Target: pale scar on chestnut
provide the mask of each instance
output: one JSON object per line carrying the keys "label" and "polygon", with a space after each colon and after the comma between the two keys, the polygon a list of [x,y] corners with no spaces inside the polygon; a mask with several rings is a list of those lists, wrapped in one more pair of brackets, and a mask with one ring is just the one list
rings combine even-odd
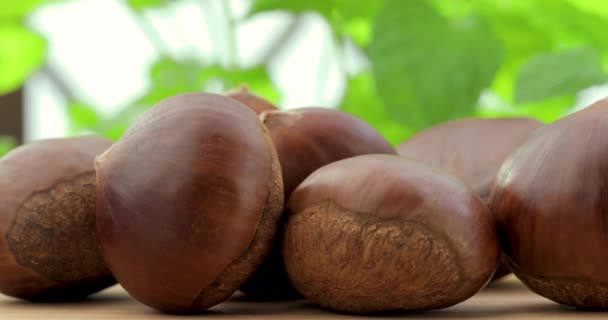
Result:
{"label": "pale scar on chestnut", "polygon": [[[365,312],[383,309],[429,309],[439,307],[451,299],[451,294],[463,279],[457,262],[447,241],[421,224],[413,221],[383,220],[372,215],[345,209],[329,200],[312,206],[291,218],[288,232],[292,232],[291,241],[285,244],[285,249],[293,252],[292,259],[306,259],[310,262],[305,264],[295,262],[289,264],[299,276],[292,280],[297,289],[306,290],[311,286],[307,282],[317,282],[316,286],[323,286],[324,290],[312,290],[303,294],[316,301],[329,301],[353,312]],[[407,299],[390,299],[395,291]],[[323,279],[322,274],[333,279]],[[374,306],[370,311],[365,306]],[[341,285],[323,285],[328,283]],[[436,270],[443,270],[439,275]]]}
{"label": "pale scar on chestnut", "polygon": [[98,247],[95,235],[95,216],[90,213],[95,211],[95,173],[91,171],[80,175],[72,179],[59,182],[48,189],[32,193],[20,206],[13,222],[5,236],[7,245],[20,265],[28,268],[53,281],[64,282],[85,278],[93,274],[108,273],[99,251],[90,249]]}

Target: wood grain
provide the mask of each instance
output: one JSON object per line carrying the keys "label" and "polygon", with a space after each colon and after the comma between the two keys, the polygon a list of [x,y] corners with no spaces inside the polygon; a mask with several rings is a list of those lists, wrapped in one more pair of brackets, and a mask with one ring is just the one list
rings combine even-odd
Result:
{"label": "wood grain", "polygon": [[531,292],[512,276],[493,284],[469,300],[448,309],[424,313],[376,317],[360,317],[331,313],[320,309],[305,301],[274,303],[258,303],[246,301],[243,296],[237,294],[232,299],[213,308],[205,314],[196,316],[172,316],[159,313],[138,303],[132,299],[118,286],[109,289],[96,295],[84,302],[69,304],[35,304],[12,299],[0,295],[0,320],[9,319],[31,320],[78,319],[134,319],[186,319],[190,318],[209,319],[343,319],[351,318],[368,319],[388,319],[393,318],[416,319],[568,319],[576,318],[593,319],[606,319],[608,315],[601,312],[585,312],[556,304]]}

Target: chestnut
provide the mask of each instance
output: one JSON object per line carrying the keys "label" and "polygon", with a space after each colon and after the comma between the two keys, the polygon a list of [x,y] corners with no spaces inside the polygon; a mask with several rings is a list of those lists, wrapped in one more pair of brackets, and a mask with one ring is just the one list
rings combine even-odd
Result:
{"label": "chestnut", "polygon": [[225,94],[226,96],[236,100],[242,103],[250,108],[258,114],[268,110],[277,110],[277,107],[270,102],[263,98],[251,92],[246,85],[243,85],[238,88],[230,91]]}
{"label": "chestnut", "polygon": [[581,308],[608,308],[608,239],[607,235],[608,197],[608,100],[601,100],[587,108],[559,120],[537,131],[505,161],[499,172],[490,200],[490,208],[496,216],[506,262],[517,277],[533,291],[556,302]]}
{"label": "chestnut", "polygon": [[103,255],[110,269],[123,287],[136,299],[152,308],[171,313],[185,313],[202,311],[230,297],[260,264],[271,247],[283,205],[283,194],[280,165],[268,133],[253,111],[234,100],[221,95],[201,93],[189,93],[175,96],[162,101],[147,112],[129,129],[120,140],[96,161],[98,185],[97,198],[97,229]]}
{"label": "chestnut", "polygon": [[116,283],[106,266],[97,243],[95,229],[95,182],[94,159],[113,143],[109,140],[91,136],[87,137],[42,140],[16,148],[0,160],[0,249],[0,292],[13,297],[36,301],[62,301],[80,299]]}
{"label": "chestnut", "polygon": [[544,124],[536,119],[519,117],[521,118],[469,118],[446,122],[422,131],[397,147],[398,155],[414,158],[453,174],[471,187],[484,201],[488,200],[493,182],[500,167],[506,158],[535,131]]}
{"label": "chestnut", "polygon": [[367,313],[405,311],[418,311],[448,307],[471,297],[489,281],[497,265],[499,257],[499,245],[494,220],[486,204],[460,180],[419,162],[390,155],[364,155],[328,164],[316,171],[302,182],[292,194],[288,204],[289,214],[284,236],[283,255],[287,272],[294,286],[307,299],[323,307],[340,312],[355,313]]}
{"label": "chestnut", "polygon": [[[260,118],[269,130],[277,151],[281,165],[284,185],[284,200],[288,199],[291,193],[307,176],[317,169],[329,163],[351,157],[364,154],[397,154],[394,149],[379,132],[357,117],[337,110],[324,108],[302,108],[289,111],[268,111],[261,114]],[[241,289],[245,293],[252,299],[263,300],[284,300],[297,298],[300,296],[293,288],[285,271],[280,250],[280,241],[277,241],[273,250],[262,266],[247,282]]]}
{"label": "chestnut", "polygon": [[[399,155],[414,158],[453,174],[471,187],[484,201],[488,200],[493,181],[500,167],[509,154],[517,148],[526,138],[543,125],[540,121],[529,118],[499,118],[493,119],[470,118],[451,121],[426,129],[403,143],[397,147]],[[498,279],[511,272],[502,262],[494,275],[494,279]]]}

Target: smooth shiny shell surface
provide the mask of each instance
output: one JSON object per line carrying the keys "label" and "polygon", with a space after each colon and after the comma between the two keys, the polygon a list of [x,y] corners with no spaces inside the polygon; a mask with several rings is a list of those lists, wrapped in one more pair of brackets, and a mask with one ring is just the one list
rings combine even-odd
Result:
{"label": "smooth shiny shell surface", "polygon": [[607,226],[608,212],[608,101],[602,100],[585,109],[568,116],[538,131],[508,159],[500,170],[490,201],[491,208],[497,218],[507,261],[515,274],[532,290],[559,303],[585,308],[608,308],[608,230]]}
{"label": "smooth shiny shell surface", "polygon": [[270,110],[277,110],[276,106],[267,100],[251,92],[248,87],[243,85],[237,89],[227,92],[226,96],[236,100],[242,103],[250,108],[258,114]]}
{"label": "smooth shiny shell surface", "polygon": [[148,112],[125,134],[121,140],[97,160],[98,192],[98,233],[104,256],[110,268],[123,287],[140,302],[162,311],[179,313],[201,311],[226,299],[234,293],[258,266],[268,252],[275,233],[283,202],[283,193],[278,159],[266,130],[254,112],[234,100],[219,95],[200,93],[193,93],[172,97],[160,103]]}
{"label": "smooth shiny shell surface", "polygon": [[472,118],[448,122],[426,129],[397,147],[398,155],[414,158],[441,169],[454,175],[473,188],[484,200],[488,200],[493,181],[504,160],[537,129],[544,125],[537,120],[529,118],[507,118],[493,119]]}
{"label": "smooth shiny shell surface", "polygon": [[336,162],[323,167],[312,174],[294,191],[288,203],[289,216],[284,237],[283,252],[286,268],[293,285],[309,300],[324,307],[343,312],[360,313],[395,311],[416,311],[447,307],[467,299],[481,289],[491,278],[499,259],[499,245],[493,218],[484,202],[459,180],[418,162],[389,155],[365,155]]}
{"label": "smooth shiny shell surface", "polygon": [[[276,148],[282,168],[285,196],[285,200],[289,199],[290,194],[307,176],[317,169],[332,162],[363,154],[397,154],[394,149],[379,132],[361,120],[349,114],[335,110],[323,108],[302,108],[289,111],[273,111],[265,112],[259,116],[268,129]],[[284,268],[278,242],[270,256],[263,265],[241,289],[250,297],[264,300],[289,299],[300,297],[291,285]]]}
{"label": "smooth shiny shell surface", "polygon": [[103,261],[97,242],[95,232],[95,182],[94,159],[111,145],[111,141],[96,137],[43,140],[19,147],[0,160],[0,292],[18,298],[40,301],[55,301],[81,299],[90,294],[112,285],[115,281]]}
{"label": "smooth shiny shell surface", "polygon": [[396,154],[395,150],[381,134],[362,120],[350,114],[328,108],[302,108],[288,111],[271,111],[263,113],[260,117],[268,129],[276,148],[281,164],[283,175],[285,198],[287,200],[292,191],[309,175],[320,167],[336,161],[363,154]]}
{"label": "smooth shiny shell surface", "polygon": [[[503,118],[493,119],[471,118],[448,122],[426,129],[403,143],[397,148],[399,155],[414,158],[441,169],[454,175],[470,186],[484,201],[488,200],[493,182],[504,160],[537,129],[543,126],[542,122],[529,118]],[[501,263],[493,278],[498,279],[510,273],[509,269]]]}

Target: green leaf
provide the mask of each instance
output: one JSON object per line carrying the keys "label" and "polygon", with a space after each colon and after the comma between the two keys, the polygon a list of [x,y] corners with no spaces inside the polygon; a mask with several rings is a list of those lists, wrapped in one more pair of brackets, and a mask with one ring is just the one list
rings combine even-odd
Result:
{"label": "green leaf", "polygon": [[250,12],[252,14],[269,11],[274,11],[279,10],[290,11],[294,13],[315,12],[331,20],[333,15],[339,15],[345,19],[368,17],[375,15],[384,5],[385,0],[365,1],[339,0],[318,0],[296,1],[272,0],[256,0]]}
{"label": "green leaf", "polygon": [[166,4],[168,0],[129,0],[126,2],[130,5],[129,6],[136,10],[142,10],[150,8],[159,7]]}
{"label": "green leaf", "polygon": [[[536,13],[535,17],[544,17],[539,20],[543,22],[547,29],[551,32],[551,36],[563,47],[572,47],[591,46],[595,48],[608,48],[608,41],[603,31],[608,23],[608,17],[600,15],[597,11],[589,11],[583,10],[580,3],[587,1],[566,1],[536,0]],[[537,15],[542,9],[543,15]]]}
{"label": "green leaf", "polygon": [[0,136],[0,157],[4,156],[5,155],[17,145],[16,141],[13,137],[7,136]]}
{"label": "green leaf", "polygon": [[590,86],[607,82],[608,78],[601,68],[600,61],[600,56],[598,52],[589,48],[578,48],[565,51],[550,53],[536,55],[523,66],[517,78],[515,90],[515,98],[518,103],[534,102],[543,100],[549,98],[574,94],[583,89]]}
{"label": "green leaf", "polygon": [[514,106],[508,104],[503,101],[503,105],[500,107],[490,107],[486,105],[480,105],[478,110],[477,115],[483,117],[530,117],[535,118],[546,123],[550,123],[559,119],[568,114],[568,112],[575,103],[573,96],[564,96],[562,97],[552,98],[539,102]]}
{"label": "green leaf", "polygon": [[[273,85],[265,68],[261,66],[247,69],[228,70],[216,65],[212,66],[206,66],[195,60],[178,61],[167,57],[161,57],[150,69],[151,86],[148,92],[136,101],[126,106],[117,114],[107,119],[102,119],[95,127],[95,131],[99,132],[106,137],[114,140],[118,139],[138,116],[150,107],[169,97],[183,93],[208,91],[207,86],[212,82],[220,82],[224,91],[242,84],[247,84],[252,91],[275,103],[281,97]],[[85,112],[84,118],[95,121],[88,109],[79,111]]]}
{"label": "green leaf", "polygon": [[411,128],[420,129],[451,119],[474,114],[477,102],[482,90],[490,86],[503,58],[502,46],[483,19],[476,16],[470,16],[456,20],[449,20],[439,14],[435,8],[422,1],[408,1],[390,0],[379,14],[374,24],[373,38],[369,51],[378,92],[388,111],[395,119]]}
{"label": "green leaf", "polygon": [[259,66],[246,69],[239,69],[229,70],[217,65],[209,66],[205,66],[198,62],[193,60],[187,61],[178,61],[168,58],[162,58],[153,65],[150,74],[153,82],[149,93],[142,98],[137,103],[144,106],[149,106],[155,104],[164,99],[177,94],[200,91],[204,91],[208,83],[213,80],[218,81],[222,84],[223,91],[245,84],[254,92],[275,103],[280,99],[280,95],[274,86],[269,76],[267,71],[263,66]]}
{"label": "green leaf", "polygon": [[45,41],[38,35],[18,24],[0,24],[0,95],[17,89],[25,80],[28,76],[40,67],[43,62],[45,57],[46,45]]}
{"label": "green leaf", "polygon": [[349,36],[358,44],[364,47],[368,45],[371,38],[371,22],[383,6],[385,2],[384,0],[364,1],[340,0],[320,0],[298,1],[270,0],[256,0],[252,8],[250,14],[278,10],[289,11],[297,14],[307,12],[314,12],[324,17],[331,26],[336,35],[341,36]]}
{"label": "green leaf", "polygon": [[202,76],[206,81],[213,80],[220,80],[223,84],[223,91],[243,85],[247,85],[251,91],[276,104],[280,100],[281,96],[279,92],[273,84],[265,67],[259,66],[247,69],[237,69],[231,70],[225,69],[219,66],[212,66],[203,71]]}
{"label": "green leaf", "polygon": [[505,61],[499,70],[492,85],[492,90],[514,108],[512,111],[519,115],[526,112],[535,117],[540,116],[544,119],[553,119],[573,106],[572,99],[551,98],[523,104],[516,102],[515,91],[516,79],[522,67],[533,57],[541,53],[553,52],[582,47],[594,48],[603,55],[604,63],[608,62],[608,39],[602,33],[608,23],[608,3],[602,0],[566,0],[558,1],[550,0],[506,1],[464,0],[456,2],[451,1],[433,0],[443,12],[450,15],[464,15],[474,12],[483,16],[492,24],[492,28],[503,44],[507,53]]}
{"label": "green leaf", "polygon": [[569,0],[570,4],[578,7],[582,12],[599,15],[604,18],[608,19],[608,3],[604,0],[587,0],[583,1],[575,0]]}
{"label": "green leaf", "polygon": [[12,1],[6,0],[4,1],[0,1],[0,20],[7,19],[20,19],[29,14],[32,10],[36,8],[40,5],[45,3],[52,2],[48,0],[26,0]]}
{"label": "green leaf", "polygon": [[331,16],[327,19],[334,30],[339,37],[349,36],[355,43],[364,48],[368,46],[372,38],[372,22],[376,17],[385,4],[385,0],[367,1],[359,1],[343,0],[337,1]]}
{"label": "green leaf", "polygon": [[89,129],[93,129],[100,125],[102,118],[95,108],[84,103],[80,102],[72,102],[68,107],[68,113],[71,124],[76,130]]}
{"label": "green leaf", "polygon": [[129,123],[122,121],[120,122],[114,123],[110,126],[106,128],[105,128],[101,131],[101,135],[113,141],[118,141],[124,133],[125,132],[126,132],[130,125]]}
{"label": "green leaf", "polygon": [[138,102],[135,102],[123,107],[118,113],[113,115],[110,117],[104,117],[94,129],[94,131],[107,138],[115,141],[119,139],[135,120],[140,117],[142,113],[146,111],[151,105],[143,105]]}
{"label": "green leaf", "polygon": [[202,74],[205,67],[198,62],[193,60],[179,62],[170,58],[162,57],[151,67],[150,74],[152,81],[151,90],[143,97],[136,104],[152,106],[162,100],[174,95],[184,93],[198,91],[203,91],[205,80]]}
{"label": "green leaf", "polygon": [[364,120],[383,134],[386,139],[394,145],[401,143],[407,138],[415,132],[412,129],[408,128],[393,120],[386,111],[382,103],[376,93],[373,76],[369,73],[364,73],[349,79],[346,93],[339,108],[341,110],[352,114]]}
{"label": "green leaf", "polygon": [[358,45],[363,48],[368,46],[372,38],[372,25],[370,19],[361,18],[359,19],[354,19],[343,24],[338,34],[347,35]]}
{"label": "green leaf", "polygon": [[318,0],[296,1],[272,0],[256,0],[253,5],[250,14],[254,14],[263,12],[280,10],[289,11],[296,13],[301,13],[310,11],[314,11],[326,17],[330,17],[337,0]]}

